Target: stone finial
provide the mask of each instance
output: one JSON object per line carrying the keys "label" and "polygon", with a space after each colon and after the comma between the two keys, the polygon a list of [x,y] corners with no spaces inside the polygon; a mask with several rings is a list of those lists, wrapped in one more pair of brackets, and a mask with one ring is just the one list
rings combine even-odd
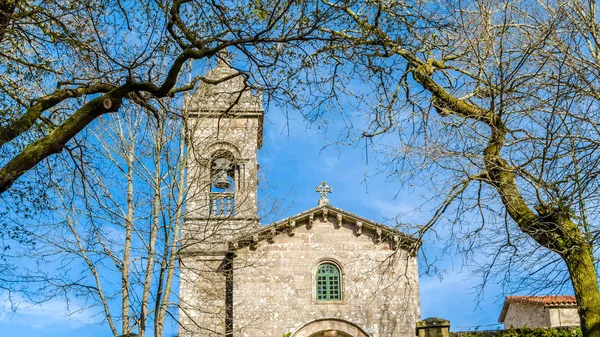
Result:
{"label": "stone finial", "polygon": [[332,193],[332,187],[328,186],[326,181],[324,181],[318,186],[317,186],[315,191],[319,193],[321,197],[318,203],[319,206],[325,205],[329,203],[327,196],[328,193]]}

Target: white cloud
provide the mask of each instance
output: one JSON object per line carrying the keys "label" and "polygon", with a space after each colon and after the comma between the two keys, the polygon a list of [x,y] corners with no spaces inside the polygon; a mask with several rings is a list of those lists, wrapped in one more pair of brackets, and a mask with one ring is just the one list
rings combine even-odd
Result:
{"label": "white cloud", "polygon": [[85,309],[80,305],[72,301],[69,303],[59,299],[53,299],[37,304],[28,301],[21,296],[16,295],[12,295],[10,299],[4,294],[0,299],[1,308],[0,313],[0,324],[9,323],[12,325],[20,325],[25,326],[29,329],[45,329],[50,328],[54,329],[71,330],[81,327],[83,325],[94,324],[98,323],[98,319],[95,319],[90,309]]}
{"label": "white cloud", "polygon": [[402,216],[406,215],[410,215],[413,211],[413,207],[405,202],[397,200],[385,200],[375,199],[370,202],[372,207],[380,214],[385,217],[390,218],[396,217],[398,215]]}
{"label": "white cloud", "polygon": [[397,219],[400,223],[407,224],[412,224],[416,226],[426,223],[429,219],[430,214],[422,209],[418,209],[419,205],[417,205],[418,200],[411,199],[408,197],[400,197],[396,199],[380,199],[382,198],[372,199],[369,203],[370,207],[378,214],[385,219]]}

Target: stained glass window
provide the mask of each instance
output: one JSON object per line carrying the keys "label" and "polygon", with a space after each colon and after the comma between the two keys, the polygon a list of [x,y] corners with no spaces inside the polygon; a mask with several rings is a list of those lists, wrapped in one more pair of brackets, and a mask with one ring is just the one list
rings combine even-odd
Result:
{"label": "stained glass window", "polygon": [[317,300],[341,300],[341,294],[340,273],[338,268],[334,265],[330,263],[325,263],[320,265],[317,271],[316,278],[316,291]]}

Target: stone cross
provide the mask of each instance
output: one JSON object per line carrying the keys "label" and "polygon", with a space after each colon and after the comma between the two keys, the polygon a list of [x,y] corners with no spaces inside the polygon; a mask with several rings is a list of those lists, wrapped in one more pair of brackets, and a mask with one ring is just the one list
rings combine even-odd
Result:
{"label": "stone cross", "polygon": [[321,197],[318,203],[319,206],[328,204],[329,202],[327,195],[328,193],[332,193],[332,188],[326,184],[328,183],[324,181],[320,183],[320,185],[316,187],[316,192],[318,192],[321,196]]}

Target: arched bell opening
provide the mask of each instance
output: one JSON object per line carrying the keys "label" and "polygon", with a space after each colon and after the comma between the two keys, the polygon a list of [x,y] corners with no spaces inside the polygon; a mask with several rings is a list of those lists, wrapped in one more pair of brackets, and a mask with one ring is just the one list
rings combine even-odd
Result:
{"label": "arched bell opening", "polygon": [[210,216],[230,216],[234,214],[235,210],[235,191],[237,190],[238,174],[238,168],[235,162],[235,158],[230,152],[221,150],[213,155],[210,161]]}
{"label": "arched bell opening", "polygon": [[235,191],[235,172],[233,162],[231,158],[224,157],[220,157],[212,161],[211,166],[211,192],[223,193]]}

